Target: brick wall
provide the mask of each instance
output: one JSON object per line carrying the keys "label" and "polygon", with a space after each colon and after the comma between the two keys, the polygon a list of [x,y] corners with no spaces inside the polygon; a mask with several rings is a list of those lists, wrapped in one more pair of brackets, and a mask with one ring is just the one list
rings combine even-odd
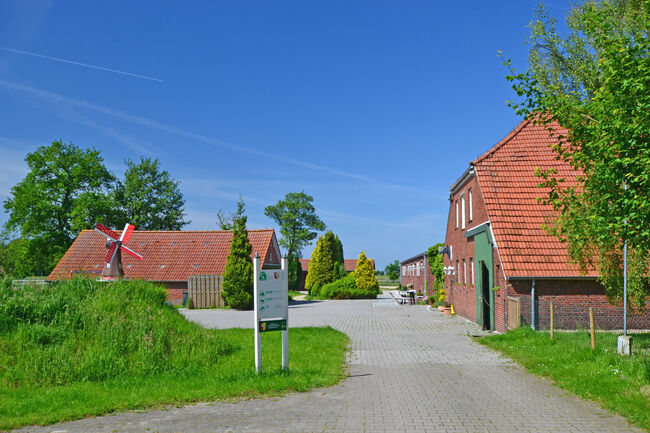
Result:
{"label": "brick wall", "polygon": [[[445,289],[448,294],[448,299],[453,305],[456,313],[472,321],[476,321],[476,291],[472,277],[471,265],[474,261],[474,239],[464,237],[467,230],[471,229],[488,221],[488,216],[483,201],[479,185],[475,176],[471,176],[458,186],[452,195],[449,210],[445,244],[452,247],[452,255],[451,259],[445,254],[443,262],[446,267],[453,266],[455,270],[455,275],[445,275]],[[465,208],[466,224],[463,230],[462,225],[461,194],[465,195]],[[469,218],[469,192],[470,188],[472,192],[472,219]],[[458,228],[456,224],[456,201],[459,207]],[[467,280],[463,269],[463,259],[467,268]],[[476,273],[477,264],[474,263]]]}
{"label": "brick wall", "polygon": [[[412,284],[414,290],[424,293],[428,296],[433,294],[433,282],[435,278],[431,272],[428,262],[425,264],[424,258],[422,256],[400,263],[401,268],[400,272],[402,272],[401,279],[401,284],[405,286]],[[420,268],[419,272],[415,269],[409,269],[409,265],[419,266]],[[425,273],[426,275],[426,284],[427,286],[425,291]],[[406,271],[404,271],[404,267],[406,267]]]}
{"label": "brick wall", "polygon": [[[593,308],[595,325],[597,329],[623,329],[623,310],[622,305],[612,305],[607,301],[604,288],[595,280],[568,279],[564,280],[535,280],[536,325],[538,329],[548,329],[550,325],[550,302],[554,303],[554,319],[555,327],[559,329],[589,329],[589,307]],[[522,323],[530,326],[531,320],[531,280],[515,280],[507,287],[507,291],[510,296],[520,297]],[[628,329],[650,329],[650,310],[643,313],[637,311],[629,312],[627,320]],[[501,322],[503,330],[508,319],[503,314],[496,322]]]}
{"label": "brick wall", "polygon": [[187,289],[187,281],[183,282],[157,282],[167,288],[167,300],[173,304],[180,304],[182,301],[182,292]]}

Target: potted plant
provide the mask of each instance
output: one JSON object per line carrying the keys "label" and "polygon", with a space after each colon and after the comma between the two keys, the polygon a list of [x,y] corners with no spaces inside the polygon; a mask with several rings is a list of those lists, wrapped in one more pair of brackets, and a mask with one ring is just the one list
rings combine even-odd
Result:
{"label": "potted plant", "polygon": [[436,297],[432,295],[427,297],[427,302],[430,307],[432,307],[436,305],[437,303]]}

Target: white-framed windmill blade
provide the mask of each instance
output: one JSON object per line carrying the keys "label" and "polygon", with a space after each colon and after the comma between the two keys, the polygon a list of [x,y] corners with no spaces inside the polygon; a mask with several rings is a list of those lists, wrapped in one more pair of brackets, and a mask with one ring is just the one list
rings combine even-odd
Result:
{"label": "white-framed windmill blade", "polygon": [[128,243],[130,239],[135,228],[135,226],[131,224],[127,223],[126,223],[119,240],[120,241],[124,244]]}
{"label": "white-framed windmill blade", "polygon": [[115,241],[120,240],[120,235],[116,232],[107,227],[100,223],[99,223],[95,226],[94,230],[98,232],[107,237],[107,241],[108,239],[112,239]]}
{"label": "white-framed windmill blade", "polygon": [[129,248],[123,245],[122,244],[121,248],[123,251],[140,261],[143,260],[143,256],[135,252]]}

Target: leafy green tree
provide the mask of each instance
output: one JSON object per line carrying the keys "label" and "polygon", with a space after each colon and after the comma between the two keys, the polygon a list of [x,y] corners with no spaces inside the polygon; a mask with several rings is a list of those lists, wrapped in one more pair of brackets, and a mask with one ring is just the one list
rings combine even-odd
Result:
{"label": "leafy green tree", "polygon": [[12,188],[9,197],[4,204],[4,208],[9,214],[9,218],[5,226],[8,232],[19,232],[24,242],[19,243],[21,252],[26,248],[33,266],[26,266],[17,274],[31,273],[48,274],[79,232],[90,227],[96,222],[110,220],[113,212],[112,203],[108,195],[116,180],[105,167],[98,151],[91,149],[83,150],[71,144],[55,141],[51,145],[40,147],[26,156],[29,172],[24,179]]}
{"label": "leafy green tree", "polygon": [[325,230],[326,226],[315,213],[315,209],[312,203],[313,197],[302,192],[298,193],[286,193],[284,200],[279,200],[276,205],[267,206],[265,209],[265,215],[275,221],[280,227],[281,238],[279,242],[287,251],[287,257],[294,256],[301,257],[302,249],[313,241],[317,236],[317,232]]}
{"label": "leafy green tree", "polygon": [[443,255],[438,253],[440,247],[444,247],[446,245],[443,243],[438,243],[428,249],[426,254],[428,263],[431,271],[434,277],[434,282],[433,280],[432,285],[434,292],[443,288],[444,284],[444,268]]}
{"label": "leafy green tree", "polygon": [[115,191],[115,199],[120,209],[115,225],[119,227],[128,222],[141,230],[178,230],[190,222],[183,219],[185,202],[179,187],[180,182],[173,179],[166,170],[161,170],[159,160],[141,157],[139,164],[130,160],[126,160],[127,168],[125,175],[124,182],[119,182]]}
{"label": "leafy green tree", "polygon": [[233,236],[223,278],[223,285],[222,296],[225,302],[234,309],[243,310],[249,310],[253,308],[253,263],[251,258],[252,246],[249,241],[246,227],[247,221],[247,217],[244,212],[244,203],[241,199],[237,204],[237,210],[233,218]]}
{"label": "leafy green tree", "polygon": [[[579,173],[576,184],[569,183],[553,170],[537,171],[548,194],[542,201],[553,206],[559,216],[545,226],[548,231],[566,243],[570,259],[584,270],[596,267],[611,302],[622,299],[622,247],[625,242],[629,243],[630,259],[628,292],[632,304],[643,310],[649,291],[650,231],[650,64],[648,30],[650,19],[650,2],[639,0],[602,0],[585,2],[573,8],[567,16],[568,35],[560,35],[542,6],[531,24],[530,69],[524,73],[513,72],[506,78],[514,83],[513,87],[522,100],[511,105],[517,112],[547,126],[558,142],[552,147],[559,157],[566,161]],[[549,128],[555,125],[561,126],[564,130]]]}
{"label": "leafy green tree", "polygon": [[400,274],[400,265],[398,260],[396,260],[392,263],[388,264],[385,268],[385,274],[389,276],[389,279],[394,280],[398,279]]}
{"label": "leafy green tree", "polygon": [[317,243],[310,260],[309,268],[305,283],[305,287],[313,296],[317,296],[322,286],[333,281],[334,267],[338,264],[337,259],[338,250],[335,237],[333,232],[329,231],[318,239]]}
{"label": "leafy green tree", "polygon": [[356,269],[354,272],[355,281],[358,288],[370,292],[376,291],[379,287],[376,279],[374,266],[370,260],[368,260],[364,252],[362,251],[359,256]]}

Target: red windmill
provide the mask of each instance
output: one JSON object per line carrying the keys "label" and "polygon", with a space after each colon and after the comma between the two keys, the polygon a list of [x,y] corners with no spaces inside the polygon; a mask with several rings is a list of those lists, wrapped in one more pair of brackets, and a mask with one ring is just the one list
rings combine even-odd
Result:
{"label": "red windmill", "polygon": [[127,222],[121,235],[100,223],[98,223],[94,229],[107,238],[106,242],[107,254],[105,258],[106,264],[102,273],[102,278],[107,280],[120,278],[124,276],[121,257],[121,250],[139,260],[143,259],[141,255],[137,253],[125,246],[130,239],[135,227]]}

